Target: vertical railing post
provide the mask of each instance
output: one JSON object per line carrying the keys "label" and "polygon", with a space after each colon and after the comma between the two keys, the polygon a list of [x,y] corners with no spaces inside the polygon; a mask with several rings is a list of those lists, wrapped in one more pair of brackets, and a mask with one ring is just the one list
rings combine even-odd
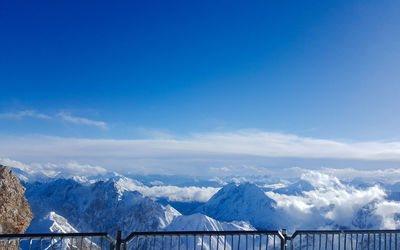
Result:
{"label": "vertical railing post", "polygon": [[117,250],[121,250],[122,238],[122,231],[118,230],[117,233],[116,244],[115,249]]}
{"label": "vertical railing post", "polygon": [[281,250],[286,250],[287,244],[287,231],[286,229],[282,229],[281,231],[283,238],[281,240]]}

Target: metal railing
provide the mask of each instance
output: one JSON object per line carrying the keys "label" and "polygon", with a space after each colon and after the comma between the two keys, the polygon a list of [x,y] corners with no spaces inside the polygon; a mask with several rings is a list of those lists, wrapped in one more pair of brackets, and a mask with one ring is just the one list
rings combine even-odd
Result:
{"label": "metal railing", "polygon": [[213,249],[221,250],[244,249],[281,249],[284,238],[280,231],[183,231],[179,232],[175,231],[171,232],[133,232],[125,239],[121,241],[121,249],[180,249],[208,250]]}
{"label": "metal railing", "polygon": [[189,249],[200,250],[234,250],[232,249],[267,250],[358,250],[362,249],[369,250],[400,250],[400,230],[303,230],[297,231],[291,236],[287,235],[286,230],[278,231],[193,231],[133,232],[124,239],[120,230],[115,239],[106,233],[76,233],[58,234],[12,234],[0,235],[0,249],[86,249],[90,250],[105,249],[119,250],[130,249],[185,250]]}
{"label": "metal railing", "polygon": [[0,250],[7,249],[27,249],[31,250],[42,249],[88,249],[92,250],[105,249],[115,249],[115,240],[106,233],[44,233],[42,234],[0,234]]}
{"label": "metal railing", "polygon": [[286,249],[291,250],[300,249],[311,250],[328,250],[333,249],[356,250],[360,249],[373,250],[383,250],[400,249],[400,230],[300,230],[302,231],[297,231],[291,236],[285,236],[285,241]]}

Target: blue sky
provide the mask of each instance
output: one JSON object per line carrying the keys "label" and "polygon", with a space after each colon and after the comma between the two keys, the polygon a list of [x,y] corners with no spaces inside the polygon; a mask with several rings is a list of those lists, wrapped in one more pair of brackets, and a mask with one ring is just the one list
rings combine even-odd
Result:
{"label": "blue sky", "polygon": [[[0,41],[0,134],[4,140],[27,139],[33,144],[43,141],[40,137],[117,141],[166,138],[180,142],[206,137],[212,142],[221,136],[246,136],[246,142],[252,145],[245,149],[234,150],[236,155],[246,151],[251,155],[261,156],[249,151],[255,144],[252,138],[263,138],[270,133],[281,136],[298,136],[300,141],[306,138],[327,140],[357,149],[357,143],[378,143],[379,152],[369,148],[360,155],[354,153],[350,158],[370,160],[372,154],[385,154],[384,160],[397,161],[397,143],[400,139],[400,70],[400,3],[396,1],[193,1],[121,1],[117,3],[109,1],[34,1],[3,1],[0,5],[0,29],[2,33]],[[284,154],[260,154],[264,157],[341,158],[334,152],[313,156],[307,153],[292,153],[294,148],[286,148]],[[44,157],[45,153],[27,156],[4,149],[0,156],[22,158],[27,161]],[[159,154],[147,154],[148,159],[160,158]],[[263,147],[275,143],[268,140],[262,142]],[[222,148],[241,141],[226,142]],[[322,159],[315,164],[326,164]],[[165,146],[169,151],[173,145]]]}

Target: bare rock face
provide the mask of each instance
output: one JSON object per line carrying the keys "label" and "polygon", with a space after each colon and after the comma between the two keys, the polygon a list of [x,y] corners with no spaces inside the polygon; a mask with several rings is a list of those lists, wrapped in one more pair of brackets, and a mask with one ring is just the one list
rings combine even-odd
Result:
{"label": "bare rock face", "polygon": [[32,210],[29,204],[24,196],[25,188],[21,184],[10,168],[0,165],[0,234],[20,234],[25,232],[33,218]]}

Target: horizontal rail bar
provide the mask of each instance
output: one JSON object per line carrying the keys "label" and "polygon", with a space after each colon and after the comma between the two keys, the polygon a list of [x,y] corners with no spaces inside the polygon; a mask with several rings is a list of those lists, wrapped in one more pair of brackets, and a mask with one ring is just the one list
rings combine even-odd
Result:
{"label": "horizontal rail bar", "polygon": [[30,234],[0,234],[0,239],[8,239],[12,238],[27,239],[31,239],[40,238],[44,239],[51,238],[57,238],[64,237],[62,238],[81,237],[103,237],[111,239],[114,239],[107,233],[34,233]]}
{"label": "horizontal rail bar", "polygon": [[273,230],[267,231],[259,231],[254,230],[250,231],[168,231],[146,232],[132,232],[128,237],[124,239],[125,242],[129,241],[135,237],[140,236],[169,236],[190,235],[194,235],[199,236],[197,235],[212,236],[218,236],[230,235],[228,236],[235,235],[245,235],[262,234],[275,235],[279,236],[280,235],[280,231],[271,231]]}
{"label": "horizontal rail bar", "polygon": [[[300,245],[300,249],[305,246],[311,246],[314,250],[314,243],[320,249],[328,249],[328,246],[338,246],[351,244],[355,243],[355,246],[370,246],[373,242],[375,250],[375,242],[381,246],[381,242],[385,244],[384,250],[387,242],[389,247],[393,246],[398,247],[398,236],[400,236],[400,230],[297,230],[291,235],[286,235],[286,230],[279,231],[275,230],[251,231],[237,231],[175,231],[133,232],[123,240],[120,236],[117,241],[107,233],[103,232],[97,233],[44,233],[22,234],[0,234],[0,241],[25,240],[46,240],[76,238],[100,238],[109,242],[111,250],[112,248],[127,244],[136,238],[135,243],[138,244],[140,239],[154,238],[162,236],[171,237],[179,237],[178,239],[174,239],[174,243],[181,244],[181,236],[194,236],[194,245],[197,241],[203,244],[214,245],[218,246],[223,243],[225,244],[229,243],[227,235],[232,244],[235,236],[235,245],[239,246],[245,242],[240,243],[240,236],[245,236],[246,244],[249,236],[253,236],[253,248],[256,243],[261,244],[268,244],[273,240],[273,244],[275,247],[275,237],[278,244],[283,244],[275,250],[283,249],[297,249]],[[169,244],[172,245],[172,238],[169,238]],[[201,237],[207,237],[208,243]],[[153,240],[151,244],[156,244]],[[160,241],[162,245],[165,241]],[[262,243],[262,240],[267,242]],[[286,248],[287,242],[289,244]]]}
{"label": "horizontal rail bar", "polygon": [[293,238],[297,235],[302,234],[356,234],[356,233],[360,234],[365,233],[363,234],[384,233],[400,233],[400,230],[298,230],[290,237]]}

